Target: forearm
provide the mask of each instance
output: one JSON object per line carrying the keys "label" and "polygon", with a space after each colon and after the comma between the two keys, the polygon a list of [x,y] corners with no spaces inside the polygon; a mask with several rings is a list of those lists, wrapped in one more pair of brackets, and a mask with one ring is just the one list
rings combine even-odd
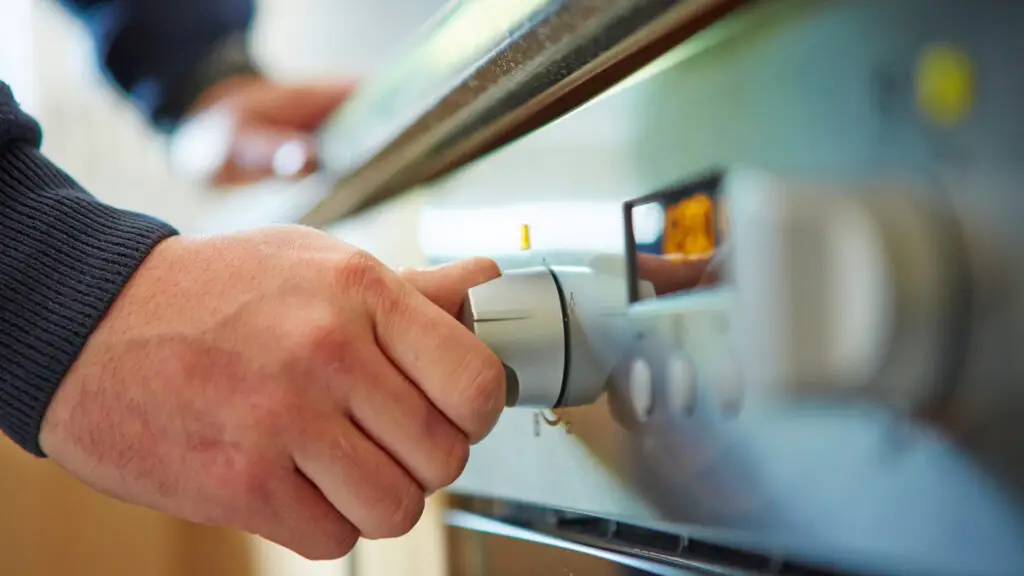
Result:
{"label": "forearm", "polygon": [[39,127],[18,109],[6,85],[0,83],[0,286],[0,429],[25,449],[42,456],[37,437],[46,410],[54,393],[91,333],[130,277],[155,245],[176,232],[170,226],[145,216],[111,208],[93,198],[38,152]]}
{"label": "forearm", "polygon": [[124,91],[157,128],[168,131],[174,128],[196,99],[210,86],[230,76],[257,73],[246,48],[245,35],[253,17],[253,0],[59,0],[85,23],[94,40],[100,61],[107,75]]}

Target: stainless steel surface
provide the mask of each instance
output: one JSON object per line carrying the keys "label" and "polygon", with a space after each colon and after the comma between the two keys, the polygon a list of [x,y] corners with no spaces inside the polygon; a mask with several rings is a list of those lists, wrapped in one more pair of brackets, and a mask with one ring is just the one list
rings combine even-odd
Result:
{"label": "stainless steel surface", "polygon": [[323,225],[438,175],[566,113],[742,3],[730,0],[476,0],[456,3],[430,28],[424,40],[410,47],[407,56],[361,89],[327,124],[320,136],[324,171],[338,182],[333,190],[304,213],[303,224]]}
{"label": "stainless steel surface", "polygon": [[[757,168],[791,182],[813,183],[817,193],[867,195],[866,189],[898,190],[910,208],[873,215],[888,253],[884,276],[904,312],[887,315],[904,329],[888,331],[884,358],[914,357],[914,375],[894,372],[868,379],[878,394],[825,397],[762,409],[746,378],[736,372],[728,323],[722,324],[723,291],[694,292],[673,300],[672,323],[661,322],[665,309],[641,306],[627,335],[637,343],[616,367],[610,391],[595,404],[557,411],[557,425],[524,410],[507,410],[491,437],[474,448],[467,471],[453,489],[460,493],[580,512],[855,572],[935,575],[1024,573],[1024,463],[1016,440],[1024,431],[1024,364],[1017,348],[1024,339],[1024,228],[1018,224],[1024,213],[1024,130],[1018,103],[1024,98],[1024,81],[1006,58],[1020,50],[1021,4],[903,0],[761,2],[734,17],[739,30],[695,54],[684,44],[641,79],[419,191],[423,210],[421,246],[436,261],[485,253],[510,268],[533,265],[594,267],[595,257],[625,260],[620,203],[716,166]],[[638,420],[630,382],[636,357],[648,364],[652,383],[651,415]],[[567,149],[557,144],[566,133],[586,134],[614,123],[622,137]],[[674,376],[681,351],[697,374],[695,409],[685,411],[685,379]],[[515,252],[516,226],[526,223],[534,230],[530,253]],[[626,310],[628,281],[622,271],[619,302]],[[480,221],[463,224],[469,212]]]}
{"label": "stainless steel surface", "polygon": [[652,554],[645,556],[639,556],[626,546],[604,542],[596,538],[577,537],[573,538],[560,537],[462,510],[452,510],[446,513],[446,522],[451,526],[573,551],[608,560],[618,565],[632,568],[654,576],[688,576],[709,575],[752,576],[758,572],[732,569],[700,561],[688,561]]}
{"label": "stainless steel surface", "polygon": [[956,347],[966,324],[966,297],[981,275],[999,274],[999,270],[972,270],[958,218],[917,191],[900,186],[840,185],[826,181],[791,182],[768,175],[739,170],[725,180],[731,223],[729,265],[736,296],[732,314],[737,364],[751,393],[763,395],[782,390],[786,399],[819,400],[860,399],[910,414],[938,401],[959,374],[951,373],[948,359],[964,354]]}
{"label": "stainless steel surface", "polygon": [[[450,561],[449,576],[585,576],[652,576],[656,574],[636,567],[636,563],[644,566],[649,560],[621,550],[606,546],[609,542],[596,542],[588,539],[562,538],[552,535],[552,531],[503,516],[493,516],[485,513],[457,508],[469,514],[448,514],[449,525],[446,530]],[[666,566],[661,563],[655,568],[664,572]],[[535,541],[537,535],[543,536]]]}
{"label": "stainless steel surface", "polygon": [[[848,572],[931,575],[1024,574],[1024,463],[1017,440],[1024,432],[1024,357],[1017,349],[1024,340],[1024,198],[1019,189],[1024,176],[1024,78],[1013,68],[1012,55],[1020,53],[1024,4],[956,0],[764,0],[730,15],[592,103],[392,202],[388,211],[417,207],[420,249],[435,262],[476,255],[493,255],[508,270],[532,266],[602,271],[602,282],[578,282],[582,290],[601,284],[602,314],[578,314],[580,331],[613,350],[589,368],[613,374],[597,403],[541,413],[523,409],[507,410],[489,439],[474,447],[466,472],[452,489],[458,494],[572,512]],[[766,248],[804,253],[799,268],[780,258],[746,283],[760,302],[781,302],[805,316],[773,315],[770,305],[748,307],[765,330],[748,345],[770,361],[805,362],[804,346],[834,349],[829,340],[800,344],[770,341],[784,329],[836,323],[825,336],[856,323],[855,354],[805,371],[738,357],[733,327],[737,282],[631,306],[622,203],[716,167],[751,167],[813,195],[799,221],[812,227],[811,242],[776,242],[789,215],[750,211],[743,234],[774,222]],[[485,147],[472,137],[449,149],[446,129],[481,111],[448,103],[445,123],[424,123],[426,138],[382,138],[403,146],[371,153],[320,215],[330,219],[378,194],[387,196]],[[531,225],[533,249],[518,251],[519,226]],[[849,209],[819,212],[830,226],[815,218],[816,206],[833,206],[851,196]]]}

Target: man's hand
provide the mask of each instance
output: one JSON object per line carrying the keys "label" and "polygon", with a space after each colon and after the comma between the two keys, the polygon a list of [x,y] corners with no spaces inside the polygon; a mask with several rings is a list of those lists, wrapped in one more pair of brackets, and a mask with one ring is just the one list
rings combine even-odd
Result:
{"label": "man's hand", "polygon": [[290,178],[308,174],[317,168],[318,160],[314,133],[332,112],[340,106],[352,90],[352,84],[304,85],[285,85],[260,77],[235,77],[223,81],[208,89],[198,100],[172,140],[171,153],[172,164],[185,176],[223,187],[244,185],[271,178]]}
{"label": "man's hand", "polygon": [[55,396],[44,421],[40,444],[51,458],[85,483],[114,497],[201,523],[235,526],[263,536],[313,559],[335,558],[348,552],[360,536],[372,539],[399,536],[412,528],[422,513],[425,496],[455,481],[467,462],[469,447],[490,432],[504,404],[504,374],[500,361],[453,317],[467,290],[500,274],[490,260],[473,260],[430,271],[397,275],[368,255],[312,228],[285,227],[205,239],[174,238],[161,243],[142,265],[89,340]]}

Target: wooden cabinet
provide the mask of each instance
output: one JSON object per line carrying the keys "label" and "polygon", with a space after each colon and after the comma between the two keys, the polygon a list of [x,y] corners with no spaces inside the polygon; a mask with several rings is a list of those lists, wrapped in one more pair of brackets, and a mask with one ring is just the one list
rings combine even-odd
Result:
{"label": "wooden cabinet", "polygon": [[14,576],[48,576],[60,574],[85,576],[256,576],[249,538],[235,531],[197,526],[151,511],[121,503],[94,492],[69,476],[50,462],[31,457],[3,438],[0,443],[0,553],[3,574]]}

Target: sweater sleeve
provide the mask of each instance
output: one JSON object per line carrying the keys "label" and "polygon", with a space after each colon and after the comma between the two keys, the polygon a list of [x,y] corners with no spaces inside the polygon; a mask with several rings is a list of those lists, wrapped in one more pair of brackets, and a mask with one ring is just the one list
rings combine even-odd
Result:
{"label": "sweater sleeve", "polygon": [[130,277],[157,243],[177,233],[172,227],[153,218],[111,207],[93,198],[72,179],[46,159],[39,150],[41,136],[38,124],[20,110],[9,88],[0,81],[0,429],[24,449],[38,456],[43,456],[38,439],[43,417],[56,390],[90,335]]}
{"label": "sweater sleeve", "polygon": [[195,100],[208,88],[222,79],[235,75],[259,73],[247,50],[246,34],[254,15],[253,0],[59,0],[85,24],[94,42],[100,64],[108,77],[125,92],[156,128],[165,131],[173,130]]}

